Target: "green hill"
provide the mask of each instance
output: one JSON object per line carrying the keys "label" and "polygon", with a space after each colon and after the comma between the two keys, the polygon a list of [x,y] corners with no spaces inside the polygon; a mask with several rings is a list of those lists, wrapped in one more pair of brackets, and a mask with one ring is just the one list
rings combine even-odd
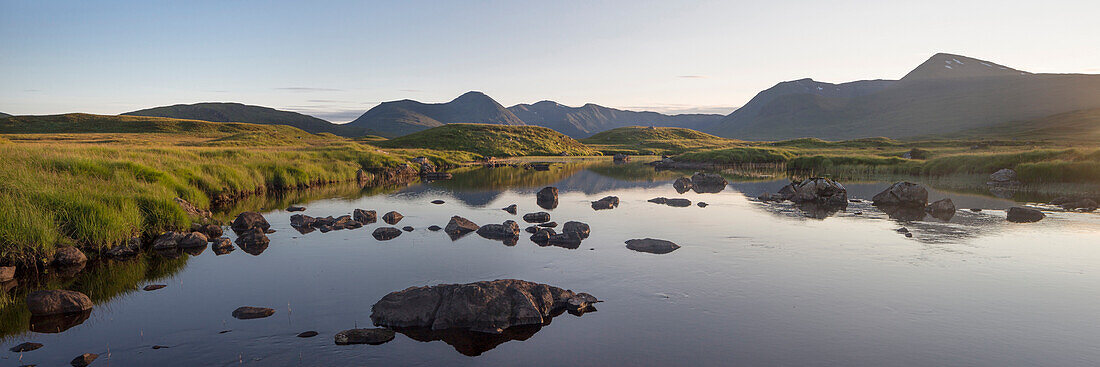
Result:
{"label": "green hill", "polygon": [[1024,140],[1043,140],[1073,142],[1084,142],[1095,143],[1100,142],[1100,108],[1075,111],[1057,114],[1033,120],[1016,121],[963,131],[959,133],[942,137],[955,138],[975,138],[979,137]]}
{"label": "green hill", "polygon": [[518,156],[559,155],[564,154],[574,156],[597,155],[596,151],[567,136],[548,128],[533,126],[515,126],[483,124],[451,123],[389,140],[376,143],[379,147],[467,151],[487,156],[505,157]]}
{"label": "green hill", "polygon": [[693,130],[685,128],[665,127],[646,127],[633,126],[614,129],[598,133],[580,141],[606,154],[622,153],[629,154],[676,154],[689,150],[718,148],[738,144],[739,141],[723,138]]}
{"label": "green hill", "polygon": [[268,124],[289,125],[313,133],[330,133],[343,136],[356,136],[365,134],[363,130],[333,123],[314,117],[294,112],[278,110],[266,107],[247,105],[236,103],[209,103],[183,104],[157,107],[124,113],[121,115],[159,117],[217,122],[236,122],[258,124]]}

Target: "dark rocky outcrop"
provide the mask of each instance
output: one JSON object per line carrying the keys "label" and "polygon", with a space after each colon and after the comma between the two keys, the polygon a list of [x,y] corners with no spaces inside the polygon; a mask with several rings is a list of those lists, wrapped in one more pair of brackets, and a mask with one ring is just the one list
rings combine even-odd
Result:
{"label": "dark rocky outcrop", "polygon": [[274,314],[275,310],[271,308],[257,307],[247,306],[243,306],[236,309],[232,312],[232,317],[243,320],[251,319],[264,318],[268,317]]}
{"label": "dark rocky outcrop", "polygon": [[536,225],[537,227],[548,228],[552,228],[557,227],[558,224],[555,222],[551,221],[551,222],[540,223]]}
{"label": "dark rocky outcrop", "polygon": [[209,239],[220,237],[224,234],[224,230],[221,226],[214,224],[200,224],[196,223],[191,225],[191,232],[198,232],[203,234]]}
{"label": "dark rocky outcrop", "polygon": [[372,236],[377,240],[382,241],[390,240],[395,238],[401,235],[402,231],[394,227],[379,227],[372,232]]}
{"label": "dark rocky outcrop", "polygon": [[453,216],[444,229],[444,230],[453,241],[471,232],[477,231],[479,227],[478,225],[460,216]]}
{"label": "dark rocky outcrop", "polygon": [[796,203],[805,203],[812,202],[820,206],[832,208],[845,208],[848,202],[846,189],[840,184],[828,178],[812,178],[799,182],[794,189],[794,195],[788,199]]}
{"label": "dark rocky outcrop", "polygon": [[355,209],[353,212],[353,220],[360,223],[364,225],[369,224],[375,223],[377,220],[377,216],[376,211],[372,210]]}
{"label": "dark rocky outcrop", "polygon": [[674,189],[680,194],[685,193],[693,188],[693,184],[690,178],[686,177],[678,177],[673,184]]}
{"label": "dark rocky outcrop", "polygon": [[545,245],[549,244],[550,238],[557,234],[553,229],[547,228],[543,228],[539,229],[536,229],[530,237],[530,240],[535,243],[541,245]]}
{"label": "dark rocky outcrop", "polygon": [[74,266],[83,264],[87,262],[87,258],[83,252],[73,246],[63,246],[56,249],[53,260],[53,264],[60,266]]}
{"label": "dark rocky outcrop", "polygon": [[1026,223],[1037,222],[1045,218],[1045,214],[1039,210],[1022,207],[1010,207],[1007,212],[1007,221],[1015,223]]}
{"label": "dark rocky outcrop", "polygon": [[247,247],[254,247],[261,246],[266,247],[270,242],[264,231],[257,227],[252,228],[239,234],[236,240],[236,244],[244,249]]}
{"label": "dark rocky outcrop", "polygon": [[547,285],[513,279],[503,279],[465,284],[443,284],[434,286],[414,287],[388,294],[372,306],[371,320],[377,326],[393,328],[428,328],[432,330],[462,329],[482,333],[500,334],[510,327],[524,325],[541,325],[558,310],[564,309],[580,313],[590,310],[598,300],[585,293],[578,293]]}
{"label": "dark rocky outcrop", "polygon": [[627,248],[634,251],[658,254],[666,254],[680,248],[680,246],[670,241],[658,239],[646,238],[644,239],[633,239],[626,241]]}
{"label": "dark rocky outcrop", "polygon": [[537,204],[541,207],[545,209],[553,209],[557,207],[558,203],[558,189],[555,187],[545,187],[536,194]]}
{"label": "dark rocky outcrop", "polygon": [[178,247],[179,240],[183,238],[184,234],[176,232],[164,232],[159,235],[154,239],[153,244],[153,249],[158,250],[174,249]]}
{"label": "dark rocky outcrop", "polygon": [[872,198],[874,206],[899,207],[915,207],[924,208],[928,202],[928,191],[921,185],[909,182],[896,182],[885,190],[877,194]]}
{"label": "dark rocky outcrop", "polygon": [[518,211],[517,206],[516,204],[513,204],[501,209],[509,213],[514,215],[517,214]]}
{"label": "dark rocky outcrop", "polygon": [[532,225],[525,228],[525,231],[532,234],[538,232],[541,228],[535,225]]}
{"label": "dark rocky outcrop", "polygon": [[362,344],[375,345],[383,344],[392,340],[395,338],[395,331],[384,328],[360,328],[341,331],[335,335],[334,340],[335,344],[340,345]]}
{"label": "dark rocky outcrop", "polygon": [[523,220],[528,223],[542,223],[550,221],[551,217],[549,213],[545,212],[537,212],[533,213],[528,213],[523,216]]}
{"label": "dark rocky outcrop", "polygon": [[950,198],[945,198],[932,203],[925,210],[934,217],[948,222],[956,213],[956,207]]}
{"label": "dark rocky outcrop", "polygon": [[575,233],[582,239],[589,237],[590,233],[590,226],[586,223],[575,221],[569,221],[564,224],[562,228],[562,233]]}
{"label": "dark rocky outcrop", "polygon": [[517,223],[508,219],[502,224],[492,224],[482,225],[477,231],[478,234],[484,238],[501,240],[514,238],[518,237],[520,229]]}
{"label": "dark rocky outcrop", "polygon": [[212,251],[217,255],[222,255],[230,253],[234,250],[232,243],[229,238],[225,237],[221,237],[214,240],[211,246]]}
{"label": "dark rocky outcrop", "polygon": [[239,214],[230,225],[231,229],[239,233],[247,231],[253,228],[260,228],[263,232],[269,229],[270,225],[266,219],[258,212],[247,211]]}
{"label": "dark rocky outcrop", "polygon": [[692,186],[692,190],[698,193],[717,193],[724,190],[728,183],[721,175],[713,173],[695,173],[691,178]]}
{"label": "dark rocky outcrop", "polygon": [[687,207],[691,206],[691,201],[687,199],[683,198],[670,198],[666,200],[664,204],[669,206],[676,207]]}
{"label": "dark rocky outcrop", "polygon": [[179,239],[178,244],[179,248],[185,248],[204,247],[208,244],[208,239],[206,235],[202,233],[198,232],[193,232],[183,236],[183,237]]}
{"label": "dark rocky outcrop", "polygon": [[64,290],[41,290],[32,292],[27,296],[26,301],[29,311],[32,315],[41,316],[81,312],[89,310],[94,306],[89,297],[82,293],[74,291]]}
{"label": "dark rocky outcrop", "polygon": [[382,216],[385,223],[392,225],[395,225],[403,219],[403,215],[395,211],[391,211]]}
{"label": "dark rocky outcrop", "polygon": [[591,207],[595,210],[613,209],[619,205],[619,198],[615,196],[608,196],[596,201],[591,202]]}

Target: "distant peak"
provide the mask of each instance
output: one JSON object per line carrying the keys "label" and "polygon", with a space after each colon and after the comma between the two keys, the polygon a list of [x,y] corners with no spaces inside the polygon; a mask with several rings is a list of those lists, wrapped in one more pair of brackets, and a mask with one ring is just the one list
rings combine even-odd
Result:
{"label": "distant peak", "polygon": [[978,77],[1030,75],[1029,73],[991,62],[961,55],[948,53],[936,53],[916,68],[907,74],[902,80],[943,79],[952,79]]}

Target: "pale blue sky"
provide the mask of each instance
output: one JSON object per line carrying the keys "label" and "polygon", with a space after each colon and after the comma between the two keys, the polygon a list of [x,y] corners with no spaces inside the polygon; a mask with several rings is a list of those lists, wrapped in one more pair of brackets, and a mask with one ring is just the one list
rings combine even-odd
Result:
{"label": "pale blue sky", "polygon": [[777,82],[807,77],[830,82],[899,77],[936,52],[958,53],[1034,72],[1100,73],[1100,1],[915,1],[902,4],[891,1],[443,1],[16,1],[0,0],[0,112],[23,114],[78,112],[111,114],[160,105],[209,101],[232,101],[298,111],[339,122],[349,121],[381,101],[409,98],[429,102],[447,101],[468,90],[481,90],[507,106],[548,99],[575,106],[590,102],[614,107],[669,112],[698,111],[726,113]]}

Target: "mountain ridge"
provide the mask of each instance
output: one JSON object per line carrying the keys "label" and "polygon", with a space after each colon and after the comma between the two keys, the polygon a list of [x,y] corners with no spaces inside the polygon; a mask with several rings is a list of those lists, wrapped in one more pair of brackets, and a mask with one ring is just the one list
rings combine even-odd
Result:
{"label": "mountain ridge", "polygon": [[269,107],[250,105],[234,102],[201,102],[190,104],[179,104],[149,108],[120,114],[124,116],[135,116],[158,117],[219,122],[237,122],[259,124],[270,124],[286,125],[298,128],[311,133],[331,133],[343,136],[350,136],[363,135],[358,131],[354,131],[344,126],[311,116],[295,112],[274,109]]}

